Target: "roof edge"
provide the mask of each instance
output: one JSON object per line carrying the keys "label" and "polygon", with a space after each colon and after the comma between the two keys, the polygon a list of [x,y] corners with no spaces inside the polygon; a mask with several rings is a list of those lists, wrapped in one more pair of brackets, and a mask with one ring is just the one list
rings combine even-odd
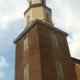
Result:
{"label": "roof edge", "polygon": [[12,42],[15,43],[26,33],[24,32],[26,32],[37,22],[38,22],[47,26],[50,28],[54,29],[66,35],[67,37],[68,35],[69,34],[55,27],[54,26],[54,25],[49,24],[38,19],[35,19],[35,20],[31,22],[31,24],[26,27],[28,28],[25,28],[25,30]]}
{"label": "roof edge", "polygon": [[79,59],[72,57],[70,58],[72,59],[74,63],[80,64],[80,59]]}

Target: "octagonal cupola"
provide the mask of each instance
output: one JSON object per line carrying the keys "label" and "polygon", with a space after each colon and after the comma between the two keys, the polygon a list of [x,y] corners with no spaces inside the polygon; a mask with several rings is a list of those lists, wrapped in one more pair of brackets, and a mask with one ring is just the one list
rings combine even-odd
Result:
{"label": "octagonal cupola", "polygon": [[26,27],[30,24],[36,19],[38,19],[49,24],[52,24],[52,16],[51,9],[50,8],[46,6],[46,0],[27,0],[28,2],[29,7],[28,8],[24,13],[25,19],[25,25]]}

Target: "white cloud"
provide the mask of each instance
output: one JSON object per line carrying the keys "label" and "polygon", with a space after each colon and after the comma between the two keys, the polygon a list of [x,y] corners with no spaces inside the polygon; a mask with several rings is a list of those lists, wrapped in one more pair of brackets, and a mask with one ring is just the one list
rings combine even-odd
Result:
{"label": "white cloud", "polygon": [[6,67],[8,67],[10,65],[6,62],[5,57],[4,59],[1,55],[0,60],[0,69]]}
{"label": "white cloud", "polygon": [[4,74],[3,72],[0,72],[0,80],[3,80]]}
{"label": "white cloud", "polygon": [[[16,19],[20,19],[24,17],[23,13],[27,8],[27,1],[25,0],[20,0],[18,1],[14,0],[16,1],[12,0],[6,0],[8,1],[4,0],[1,0],[0,3],[0,20],[1,24],[0,22],[0,28],[3,29],[7,29],[8,28],[7,25],[12,21]],[[5,6],[6,6],[6,7],[5,8]]]}
{"label": "white cloud", "polygon": [[0,56],[0,80],[4,80],[3,79],[5,75],[4,72],[4,68],[8,67],[9,65],[6,61],[4,57]]}
{"label": "white cloud", "polygon": [[72,54],[72,56],[77,57],[75,58],[80,58],[80,43],[79,45],[80,37],[80,32],[75,32],[77,33],[72,34],[70,38],[69,36],[68,39],[70,50]]}
{"label": "white cloud", "polygon": [[51,4],[53,5],[49,5],[53,8],[52,10],[53,12],[52,16],[53,14],[53,20],[54,26],[58,27],[58,28],[63,30],[64,31],[68,32],[70,35],[68,37],[68,41],[71,54],[73,56],[77,58],[80,58],[80,53],[79,55],[80,49],[80,43],[79,45],[80,37],[80,10],[79,6],[80,8],[79,2],[80,4],[80,0],[76,1],[77,0],[50,0],[53,2]]}

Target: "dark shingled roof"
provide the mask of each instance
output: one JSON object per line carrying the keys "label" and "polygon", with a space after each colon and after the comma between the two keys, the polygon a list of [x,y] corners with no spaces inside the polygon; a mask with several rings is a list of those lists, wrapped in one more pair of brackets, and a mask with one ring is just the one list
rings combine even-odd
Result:
{"label": "dark shingled roof", "polygon": [[78,63],[76,64],[80,64],[80,60],[75,58],[71,57],[73,62]]}

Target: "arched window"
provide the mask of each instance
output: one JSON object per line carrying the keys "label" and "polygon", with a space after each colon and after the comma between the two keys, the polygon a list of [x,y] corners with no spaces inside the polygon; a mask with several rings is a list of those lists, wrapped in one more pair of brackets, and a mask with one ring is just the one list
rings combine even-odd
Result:
{"label": "arched window", "polygon": [[58,60],[55,61],[56,65],[57,76],[60,80],[61,79],[63,78],[63,74],[61,62]]}
{"label": "arched window", "polygon": [[28,36],[26,36],[24,40],[24,51],[28,49]]}
{"label": "arched window", "polygon": [[29,80],[29,65],[27,64],[24,68],[24,80]]}
{"label": "arched window", "polygon": [[56,35],[53,33],[51,33],[52,41],[53,46],[58,46],[57,41]]}

